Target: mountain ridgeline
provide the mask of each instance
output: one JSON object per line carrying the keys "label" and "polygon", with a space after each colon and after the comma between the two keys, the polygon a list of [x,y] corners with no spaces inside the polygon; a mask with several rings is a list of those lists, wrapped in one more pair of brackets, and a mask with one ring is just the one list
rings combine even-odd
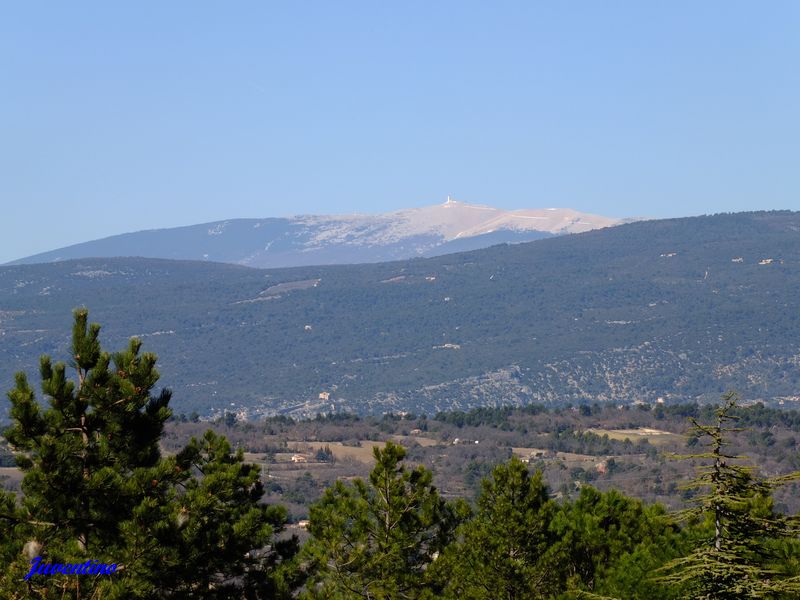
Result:
{"label": "mountain ridgeline", "polygon": [[18,260],[16,265],[93,257],[139,257],[222,262],[265,268],[334,264],[370,263],[417,257],[433,256],[488,247],[500,243],[517,243],[615,225],[622,221],[567,209],[525,209],[509,211],[488,206],[468,204],[449,199],[445,204],[372,215],[306,215],[287,218],[235,219],[190,226],[129,233],[69,246]]}
{"label": "mountain ridgeline", "polygon": [[174,390],[173,407],[179,412],[211,413],[226,410],[250,413],[306,415],[336,410],[370,413],[407,410],[432,414],[440,410],[539,402],[551,403],[716,400],[724,389],[737,388],[746,400],[793,404],[800,388],[800,300],[800,214],[789,212],[731,214],[633,223],[583,233],[430,258],[385,263],[262,270],[226,264],[134,258],[87,259],[0,268],[0,379],[9,382],[15,370],[36,371],[39,354],[64,355],[72,308],[85,305],[103,326],[103,344],[117,346],[134,334],[160,356],[161,382]]}

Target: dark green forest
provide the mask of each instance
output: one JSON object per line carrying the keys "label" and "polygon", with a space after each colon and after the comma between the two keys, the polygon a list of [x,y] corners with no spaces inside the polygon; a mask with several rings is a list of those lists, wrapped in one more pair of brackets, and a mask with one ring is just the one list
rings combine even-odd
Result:
{"label": "dark green forest", "polygon": [[[264,486],[259,468],[249,463],[224,437],[210,431],[192,439],[175,454],[161,451],[165,427],[172,416],[170,391],[157,389],[156,357],[135,338],[120,352],[109,353],[100,348],[100,327],[89,323],[86,310],[77,310],[66,363],[41,357],[39,378],[43,403],[23,372],[17,375],[11,392],[11,426],[3,433],[24,475],[21,496],[4,491],[0,497],[0,594],[6,598],[321,598],[341,599],[472,598],[554,598],[684,599],[796,598],[800,592],[800,543],[797,516],[775,509],[774,491],[793,482],[796,473],[767,478],[731,450],[729,442],[742,428],[768,421],[797,429],[797,413],[739,409],[735,393],[726,393],[715,407],[685,408],[690,425],[691,452],[672,459],[691,462],[693,475],[680,484],[695,491],[678,513],[610,490],[583,485],[574,497],[556,499],[541,472],[516,458],[500,462],[481,480],[475,501],[442,495],[430,468],[409,462],[406,448],[391,442],[374,448],[374,465],[368,476],[336,481],[311,506],[303,539],[289,532],[289,511],[277,504],[263,502]],[[438,414],[430,420],[459,428],[508,423],[507,409]],[[90,559],[118,566],[113,576],[64,573]],[[38,559],[59,573],[26,575]]]}
{"label": "dark green forest", "polygon": [[797,403],[800,372],[796,344],[800,331],[796,290],[800,287],[800,215],[790,212],[764,212],[640,222],[579,234],[438,257],[376,264],[262,270],[211,263],[134,258],[73,260],[50,264],[0,267],[0,378],[9,381],[17,370],[35,373],[39,354],[63,355],[68,348],[69,311],[76,306],[91,306],[109,343],[119,347],[138,335],[159,355],[163,383],[175,391],[174,409],[209,417],[224,407],[253,417],[280,414],[305,417],[334,410],[366,414],[405,411],[432,413],[483,406],[641,401],[676,403],[717,400],[727,389],[738,389],[747,399],[772,405]]}

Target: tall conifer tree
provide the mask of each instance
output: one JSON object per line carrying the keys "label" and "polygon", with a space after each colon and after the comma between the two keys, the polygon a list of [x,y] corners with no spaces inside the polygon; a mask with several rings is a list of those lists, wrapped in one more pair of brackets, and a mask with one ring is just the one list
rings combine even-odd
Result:
{"label": "tall conifer tree", "polygon": [[716,411],[717,421],[709,426],[692,419],[694,434],[707,440],[708,451],[679,458],[702,460],[702,464],[690,486],[704,490],[693,506],[682,513],[682,519],[705,522],[707,534],[690,555],[669,562],[662,570],[661,581],[685,589],[684,598],[696,600],[738,600],[744,598],[800,598],[800,578],[781,577],[772,548],[776,541],[796,537],[798,533],[797,522],[773,511],[771,493],[776,486],[796,478],[798,474],[773,480],[759,479],[751,467],[741,464],[743,457],[727,453],[730,433],[742,430],[733,425],[737,419],[735,415],[736,395],[728,392],[723,398],[723,403]]}
{"label": "tall conifer tree", "polygon": [[[210,433],[199,442],[194,440],[178,456],[161,457],[158,443],[170,413],[168,390],[152,393],[159,376],[154,353],[142,353],[140,340],[133,338],[123,352],[110,354],[101,350],[98,324],[88,324],[88,311],[75,310],[69,366],[76,372],[75,381],[67,377],[67,365],[42,356],[40,367],[43,393],[50,407],[40,407],[24,373],[17,373],[15,388],[10,392],[12,424],[4,434],[18,453],[16,460],[25,474],[22,485],[24,496],[20,507],[2,501],[0,519],[10,525],[15,557],[8,570],[0,574],[0,597],[79,598],[242,597],[245,586],[251,598],[270,587],[263,565],[275,559],[268,546],[272,534],[286,522],[285,510],[258,504],[262,491],[257,467],[244,464],[241,452],[233,455],[227,441]],[[46,563],[79,564],[91,559],[119,566],[114,576],[35,575],[24,581],[36,557]]]}
{"label": "tall conifer tree", "polygon": [[409,470],[401,463],[406,453],[401,446],[388,442],[384,449],[374,449],[376,464],[367,481],[356,479],[351,486],[337,481],[311,509],[309,530],[312,538],[304,549],[313,569],[308,585],[308,596],[315,598],[387,600],[432,597],[433,587],[424,575],[429,565],[450,540],[454,528],[453,513],[432,484],[432,473],[422,466]]}
{"label": "tall conifer tree", "polygon": [[475,516],[461,527],[462,541],[448,548],[441,562],[448,579],[447,597],[480,600],[506,599],[511,600],[551,598],[559,591],[561,563],[555,537],[550,528],[558,507],[550,498],[540,471],[531,476],[526,465],[516,457],[507,463],[497,466],[493,471],[490,478],[484,479]]}

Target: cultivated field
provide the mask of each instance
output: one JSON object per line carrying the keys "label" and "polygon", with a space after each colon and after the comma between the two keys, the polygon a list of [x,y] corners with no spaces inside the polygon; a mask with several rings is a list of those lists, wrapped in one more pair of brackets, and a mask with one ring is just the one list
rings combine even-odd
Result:
{"label": "cultivated field", "polygon": [[627,429],[611,429],[591,428],[586,431],[601,436],[606,435],[611,439],[623,441],[627,439],[634,443],[645,438],[651,444],[658,446],[676,444],[680,444],[685,440],[684,436],[666,431],[643,427],[645,428]]}

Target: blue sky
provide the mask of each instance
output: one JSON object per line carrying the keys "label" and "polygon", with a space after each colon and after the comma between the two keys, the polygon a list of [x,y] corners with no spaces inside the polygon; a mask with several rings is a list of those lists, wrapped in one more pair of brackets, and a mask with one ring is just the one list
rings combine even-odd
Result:
{"label": "blue sky", "polygon": [[128,231],[239,217],[283,216],[300,213],[376,212],[442,202],[449,193],[461,200],[509,208],[562,206],[612,216],[678,216],[726,211],[800,207],[800,3],[796,2],[342,2],[265,2],[5,3],[0,11],[0,262],[80,241]]}

